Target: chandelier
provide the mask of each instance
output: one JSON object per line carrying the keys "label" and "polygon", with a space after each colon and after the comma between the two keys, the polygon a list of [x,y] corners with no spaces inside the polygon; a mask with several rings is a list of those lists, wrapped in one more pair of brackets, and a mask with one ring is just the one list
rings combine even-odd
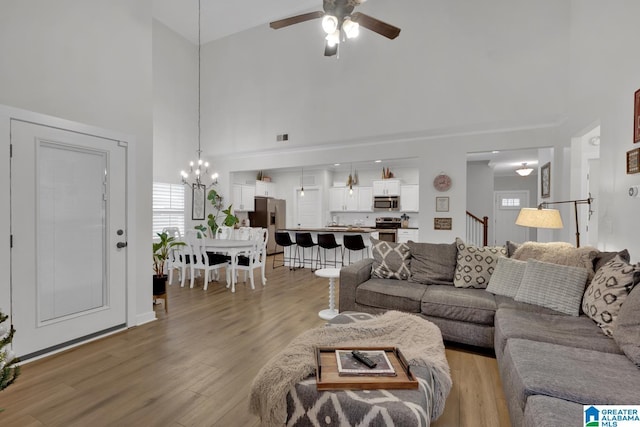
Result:
{"label": "chandelier", "polygon": [[202,187],[209,188],[217,184],[218,174],[214,173],[210,175],[211,183],[208,185],[202,181],[209,175],[209,162],[204,161],[200,158],[202,153],[201,146],[201,88],[200,90],[201,82],[201,1],[198,0],[198,119],[197,123],[198,127],[198,140],[197,161],[190,161],[188,173],[185,169],[180,172],[183,184],[198,188]]}

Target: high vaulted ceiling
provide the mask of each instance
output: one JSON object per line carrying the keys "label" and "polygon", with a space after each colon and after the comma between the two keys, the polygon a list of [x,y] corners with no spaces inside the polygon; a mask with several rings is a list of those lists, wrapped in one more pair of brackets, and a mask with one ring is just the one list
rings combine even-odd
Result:
{"label": "high vaulted ceiling", "polygon": [[[261,25],[267,25],[271,21],[309,11],[322,10],[322,0],[201,0],[201,43],[203,44],[251,28]],[[153,0],[153,17],[193,43],[197,45],[198,35],[198,0]]]}

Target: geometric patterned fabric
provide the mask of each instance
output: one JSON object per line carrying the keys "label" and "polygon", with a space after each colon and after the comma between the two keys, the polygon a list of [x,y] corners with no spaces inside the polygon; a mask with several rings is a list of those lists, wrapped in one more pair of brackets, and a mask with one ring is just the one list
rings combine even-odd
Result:
{"label": "geometric patterned fabric", "polygon": [[371,238],[372,246],[372,252],[374,260],[372,268],[372,277],[390,279],[407,280],[410,275],[410,255],[409,247],[403,243],[396,243],[378,240]]}
{"label": "geometric patterned fabric", "polygon": [[640,278],[640,265],[631,265],[623,260],[618,254],[614,259],[608,262],[597,271],[595,276],[585,293],[582,303],[582,308],[586,315],[596,322],[607,336],[613,336],[613,330],[615,326],[618,314],[622,305],[629,294]]}
{"label": "geometric patterned fabric", "polygon": [[504,246],[488,247],[489,246],[481,247],[466,244],[461,238],[456,238],[456,243],[458,251],[456,269],[454,277],[454,286],[464,288],[474,288],[485,289],[489,283],[492,274],[499,258],[507,256],[507,251]]}

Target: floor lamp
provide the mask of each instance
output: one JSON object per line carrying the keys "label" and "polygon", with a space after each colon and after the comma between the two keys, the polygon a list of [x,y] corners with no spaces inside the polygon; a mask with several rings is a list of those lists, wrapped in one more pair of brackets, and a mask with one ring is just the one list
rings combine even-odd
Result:
{"label": "floor lamp", "polygon": [[573,203],[574,207],[576,227],[576,246],[580,248],[580,238],[578,214],[578,204],[587,204],[590,206],[593,199],[590,196],[586,199],[573,200],[553,202],[543,202],[539,204],[537,208],[522,208],[516,220],[517,225],[540,228],[559,229],[563,228],[562,220],[558,209],[546,209],[549,205]]}

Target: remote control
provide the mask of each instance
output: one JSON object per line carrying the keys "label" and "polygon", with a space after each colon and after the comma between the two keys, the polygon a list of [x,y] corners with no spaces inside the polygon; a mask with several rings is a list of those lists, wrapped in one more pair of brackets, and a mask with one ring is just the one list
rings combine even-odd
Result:
{"label": "remote control", "polygon": [[356,350],[352,350],[352,356],[357,360],[364,364],[371,369],[376,367],[377,363],[367,357],[362,353]]}

